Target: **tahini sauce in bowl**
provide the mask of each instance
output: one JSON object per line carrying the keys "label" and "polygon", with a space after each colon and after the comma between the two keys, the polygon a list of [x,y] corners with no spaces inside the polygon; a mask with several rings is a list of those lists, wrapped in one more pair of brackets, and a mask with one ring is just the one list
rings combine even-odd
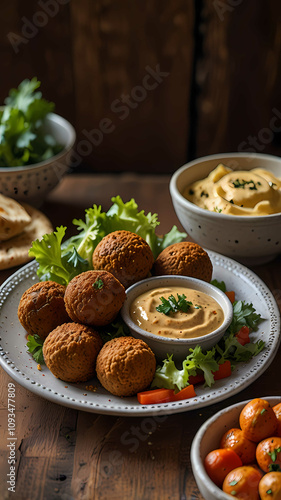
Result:
{"label": "tahini sauce in bowl", "polygon": [[[174,286],[162,287],[147,291],[134,299],[131,304],[130,309],[130,315],[133,321],[142,329],[155,335],[171,338],[184,339],[201,337],[210,333],[218,328],[224,322],[224,313],[221,307],[214,298],[201,291],[189,288]],[[157,311],[162,302],[161,298],[168,300],[171,295],[177,300],[179,296],[184,295],[189,306],[187,312],[179,310],[175,312],[171,311],[167,314]]]}
{"label": "tahini sauce in bowl", "polygon": [[[121,317],[129,329],[132,336],[141,339],[147,343],[159,360],[163,360],[169,355],[173,355],[174,362],[180,362],[184,360],[188,354],[190,348],[194,349],[198,344],[205,351],[211,349],[217,343],[218,343],[231,323],[233,316],[233,307],[229,299],[226,294],[213,285],[204,281],[195,278],[179,275],[166,275],[164,276],[154,276],[138,282],[126,289],[126,299],[121,311]],[[180,334],[181,327],[174,327],[179,330],[175,333],[175,337],[156,334],[147,331],[136,323],[131,314],[132,305],[138,298],[144,294],[148,294],[160,289],[160,296],[163,297],[163,289],[166,291],[168,296],[172,293],[177,300],[177,293],[182,294],[182,290],[188,301],[193,301],[194,305],[203,305],[203,298],[205,293],[208,303],[212,298],[215,302],[215,308],[211,309],[218,311],[220,307],[223,312],[223,320],[221,324],[211,332],[198,336],[196,327],[196,334],[192,337],[181,337]],[[162,314],[162,321],[166,320],[170,321],[173,315],[168,315]],[[190,290],[197,294],[195,297],[188,294]],[[161,299],[157,300],[157,306],[161,303]],[[194,312],[201,314],[200,308]],[[196,322],[200,323],[198,316]],[[212,317],[218,317],[214,313]],[[189,310],[192,314],[191,306]],[[170,330],[168,335],[171,335]]]}
{"label": "tahini sauce in bowl", "polygon": [[220,163],[207,177],[197,181],[187,186],[183,193],[185,198],[200,207],[208,210],[232,215],[259,216],[281,213],[281,180],[274,176],[272,173],[261,168],[255,168],[249,171],[239,170],[233,170]]}

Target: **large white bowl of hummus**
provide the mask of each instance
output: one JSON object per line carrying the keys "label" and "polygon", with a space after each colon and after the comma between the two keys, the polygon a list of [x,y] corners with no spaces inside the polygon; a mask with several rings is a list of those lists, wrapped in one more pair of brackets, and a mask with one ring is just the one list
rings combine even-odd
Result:
{"label": "large white bowl of hummus", "polygon": [[231,322],[233,315],[233,307],[226,294],[210,283],[191,277],[175,275],[149,277],[133,285],[126,290],[126,300],[121,310],[122,317],[129,328],[132,335],[145,341],[150,347],[158,358],[162,360],[166,358],[167,354],[173,354],[174,361],[182,361],[189,353],[189,349],[200,345],[203,350],[211,349],[221,339]]}
{"label": "large white bowl of hummus", "polygon": [[170,182],[170,191],[175,211],[183,227],[188,234],[189,238],[207,249],[213,250],[249,265],[260,264],[274,259],[281,251],[281,159],[274,156],[252,153],[230,153],[207,156],[200,158],[186,164],[177,170],[173,175]]}

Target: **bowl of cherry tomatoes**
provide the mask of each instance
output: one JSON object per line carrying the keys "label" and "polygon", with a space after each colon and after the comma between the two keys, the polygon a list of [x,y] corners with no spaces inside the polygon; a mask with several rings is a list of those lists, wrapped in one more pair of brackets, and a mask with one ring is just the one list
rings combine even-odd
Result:
{"label": "bowl of cherry tomatoes", "polygon": [[191,448],[191,462],[193,473],[199,489],[205,500],[228,500],[232,497],[247,500],[281,500],[281,396],[263,397],[241,402],[221,410],[203,424],[194,437]]}

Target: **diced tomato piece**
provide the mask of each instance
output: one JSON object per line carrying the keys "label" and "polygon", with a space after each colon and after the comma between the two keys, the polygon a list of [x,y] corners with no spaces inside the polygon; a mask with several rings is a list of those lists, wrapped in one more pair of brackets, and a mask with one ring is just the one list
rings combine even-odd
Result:
{"label": "diced tomato piece", "polygon": [[[218,369],[216,372],[212,372],[214,376],[214,380],[219,380],[223,378],[225,378],[231,375],[231,364],[229,360],[226,360],[224,363],[220,364]],[[189,383],[194,385],[205,382],[204,373],[200,373],[196,375],[195,376],[191,375],[188,380]]]}
{"label": "diced tomato piece", "polygon": [[249,335],[250,331],[249,327],[245,326],[243,326],[236,335],[235,335],[239,343],[243,346],[251,341]]}
{"label": "diced tomato piece", "polygon": [[214,380],[219,380],[227,377],[231,375],[232,371],[231,370],[231,362],[228,360],[225,361],[225,362],[219,365],[219,369],[215,372],[213,373],[214,377]]}
{"label": "diced tomato piece", "polygon": [[191,384],[195,385],[201,383],[203,383],[205,380],[203,373],[202,374],[190,375],[188,381]]}
{"label": "diced tomato piece", "polygon": [[235,300],[235,292],[233,291],[226,291],[225,293],[231,302],[233,304]]}

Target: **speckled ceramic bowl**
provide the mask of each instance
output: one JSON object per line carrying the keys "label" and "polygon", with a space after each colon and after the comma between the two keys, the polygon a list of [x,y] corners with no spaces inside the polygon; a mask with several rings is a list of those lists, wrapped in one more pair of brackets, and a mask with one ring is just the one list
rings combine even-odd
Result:
{"label": "speckled ceramic bowl", "polygon": [[[206,421],[200,428],[194,437],[191,448],[191,463],[194,476],[199,489],[202,495],[205,500],[228,500],[232,498],[213,483],[206,472],[204,466],[204,459],[209,452],[220,447],[219,446],[220,440],[223,434],[230,428],[239,427],[239,415],[243,407],[247,404],[249,399],[225,408]],[[264,396],[259,396],[263,399],[265,399],[273,406],[281,402],[281,397],[273,396],[268,397]]]}
{"label": "speckled ceramic bowl", "polygon": [[56,114],[50,113],[46,119],[46,131],[56,139],[57,143],[61,144],[65,147],[60,153],[45,161],[33,165],[14,167],[0,167],[0,193],[6,196],[11,197],[19,201],[23,201],[37,207],[41,205],[49,192],[57,185],[68,170],[71,158],[71,152],[76,139],[76,134],[74,129],[68,121]]}
{"label": "speckled ceramic bowl", "polygon": [[273,156],[253,153],[230,153],[213,155],[197,159],[184,165],[173,174],[170,183],[170,191],[175,211],[179,220],[191,239],[206,248],[230,257],[247,265],[254,265],[264,263],[274,259],[281,251],[281,213],[265,216],[238,216],[212,212],[199,207],[184,198],[183,192],[187,185],[208,175],[220,162],[233,169],[249,170],[258,167],[266,169],[273,173],[276,177],[281,178],[281,159]]}
{"label": "speckled ceramic bowl", "polygon": [[[195,348],[196,345],[200,345],[203,350],[212,348],[221,338],[232,321],[233,313],[233,307],[227,296],[216,287],[206,282],[194,278],[183,276],[167,275],[169,276],[159,276],[146,279],[139,282],[133,285],[126,290],[126,300],[121,310],[122,318],[129,328],[132,336],[141,339],[148,344],[158,358],[162,360],[166,358],[167,354],[173,354],[174,361],[182,361],[189,353],[189,348]],[[156,288],[168,286],[177,286],[189,288],[197,290],[209,295],[215,299],[222,308],[224,313],[224,320],[220,327],[208,334],[203,336],[187,339],[162,337],[148,332],[139,327],[132,319],[130,315],[130,308],[133,300],[143,293]]]}

